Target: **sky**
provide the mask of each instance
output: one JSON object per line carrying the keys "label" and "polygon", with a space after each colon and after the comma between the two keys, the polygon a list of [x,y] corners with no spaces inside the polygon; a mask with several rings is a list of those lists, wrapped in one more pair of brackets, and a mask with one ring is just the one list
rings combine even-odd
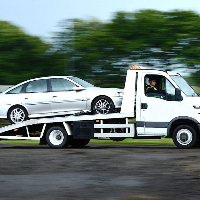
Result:
{"label": "sky", "polygon": [[135,12],[142,9],[154,9],[162,11],[167,11],[176,9],[183,10],[192,10],[200,14],[200,0],[168,0],[164,1],[160,0],[0,0],[0,20],[8,21],[15,25],[19,27],[27,34],[40,37],[43,40],[48,40],[55,35],[54,34],[60,30],[59,28],[60,24],[63,20],[76,18],[81,19],[88,19],[93,18],[97,19],[101,21],[108,21],[115,15],[113,14],[119,11],[130,12]]}

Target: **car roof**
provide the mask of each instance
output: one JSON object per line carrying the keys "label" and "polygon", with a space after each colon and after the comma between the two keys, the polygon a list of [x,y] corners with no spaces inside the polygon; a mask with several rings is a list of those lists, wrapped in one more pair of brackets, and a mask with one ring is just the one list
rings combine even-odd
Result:
{"label": "car roof", "polygon": [[57,78],[66,78],[75,77],[73,76],[46,76],[48,77],[43,77],[35,78],[24,81],[21,82],[15,85],[14,85],[6,90],[1,93],[6,93],[11,90],[19,86],[31,81],[38,80],[46,79]]}
{"label": "car roof", "polygon": [[[48,76],[46,77],[40,77],[27,80],[28,81],[30,81],[42,79],[46,79],[57,78],[66,78],[75,77],[73,76]],[[25,80],[24,82],[26,82]]]}
{"label": "car roof", "polygon": [[24,83],[36,80],[46,79],[57,78],[66,78],[75,77],[73,76],[46,76],[48,77],[43,77],[35,78],[24,81],[17,84],[16,85],[24,84]]}

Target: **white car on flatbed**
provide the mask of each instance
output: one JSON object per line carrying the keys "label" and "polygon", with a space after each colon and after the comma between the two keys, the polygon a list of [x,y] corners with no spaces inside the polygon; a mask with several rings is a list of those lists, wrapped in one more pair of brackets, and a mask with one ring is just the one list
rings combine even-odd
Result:
{"label": "white car on flatbed", "polygon": [[93,114],[100,113],[105,114],[120,110],[121,105],[123,96],[123,90],[116,88],[103,88],[97,87],[79,78],[71,76],[53,76],[49,77],[45,77],[28,80],[10,88],[0,94],[0,118],[8,119],[12,123],[18,123],[28,119],[35,118],[51,116],[63,115],[67,115],[76,113],[81,110],[86,111],[92,111]]}

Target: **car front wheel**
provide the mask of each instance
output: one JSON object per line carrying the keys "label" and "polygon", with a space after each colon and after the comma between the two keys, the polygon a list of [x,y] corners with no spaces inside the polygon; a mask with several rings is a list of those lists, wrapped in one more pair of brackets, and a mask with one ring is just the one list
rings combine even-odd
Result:
{"label": "car front wheel", "polygon": [[114,104],[113,102],[109,97],[105,96],[100,96],[98,97],[93,101],[92,106],[92,110],[94,114],[105,114],[112,113],[114,110]]}

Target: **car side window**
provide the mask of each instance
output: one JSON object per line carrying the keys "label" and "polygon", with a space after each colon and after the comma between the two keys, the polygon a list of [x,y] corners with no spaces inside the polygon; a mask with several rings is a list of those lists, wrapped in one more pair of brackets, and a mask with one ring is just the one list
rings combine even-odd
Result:
{"label": "car side window", "polygon": [[7,94],[17,94],[21,93],[21,91],[24,85],[21,85],[7,92]]}
{"label": "car side window", "polygon": [[69,81],[65,79],[59,78],[55,78],[51,79],[51,84],[52,90],[53,92],[60,91],[67,91],[72,90],[72,88],[76,86],[76,85]]}
{"label": "car side window", "polygon": [[43,80],[37,80],[29,82],[27,86],[26,87],[26,93],[36,93],[43,92],[47,92],[47,80],[45,79],[41,79]]}

